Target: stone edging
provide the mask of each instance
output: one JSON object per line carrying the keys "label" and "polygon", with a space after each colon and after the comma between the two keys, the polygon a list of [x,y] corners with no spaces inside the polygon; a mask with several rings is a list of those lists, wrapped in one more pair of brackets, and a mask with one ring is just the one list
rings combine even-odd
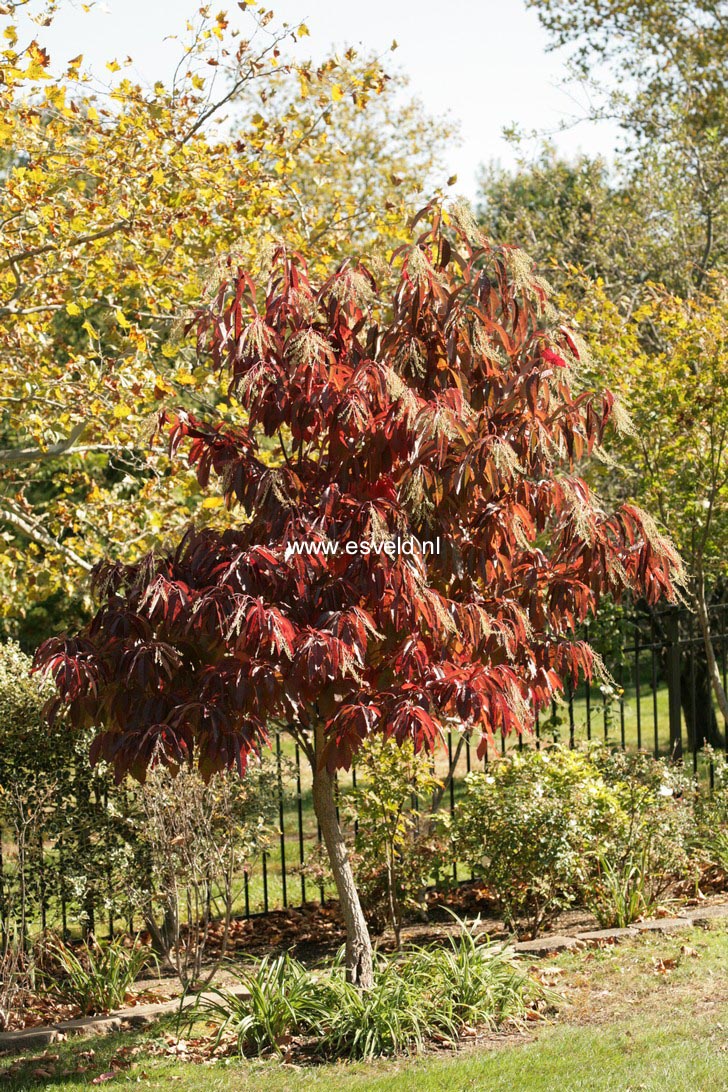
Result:
{"label": "stone edging", "polygon": [[[0,1053],[15,1053],[47,1046],[68,1036],[88,1037],[148,1026],[164,1015],[175,1012],[180,1009],[180,997],[170,1001],[146,1004],[116,1010],[107,1014],[85,1017],[59,1022],[51,1026],[40,1026],[8,1032],[0,1033]],[[182,1001],[182,1008],[188,1008],[200,998],[212,998],[214,994],[204,993],[187,995]],[[247,989],[242,986],[222,987],[230,994],[240,997],[249,995]]]}
{"label": "stone edging", "polygon": [[[16,1053],[47,1046],[68,1035],[93,1036],[147,1026],[163,1015],[176,1011],[180,1004],[179,998],[171,1001],[126,1008],[104,1015],[81,1018],[23,1030],[0,1033],[0,1053]],[[571,935],[552,935],[504,946],[515,952],[536,956],[605,943],[616,943],[646,932],[674,932],[694,927],[709,927],[712,921],[728,920],[728,903],[701,908],[696,908],[680,916],[646,920],[624,928],[585,931]],[[182,1003],[183,1007],[191,1006],[199,997],[210,997],[215,995],[203,994],[186,996]],[[236,997],[246,996],[248,992],[242,985],[225,989]]]}
{"label": "stone edging", "polygon": [[647,932],[674,932],[693,927],[709,927],[712,921],[728,920],[728,903],[702,908],[695,908],[679,916],[651,919],[636,923],[624,928],[618,928],[586,931],[570,935],[548,935],[534,940],[516,943],[510,946],[513,951],[530,954],[535,956],[587,946],[595,946],[601,943],[617,943],[622,940]]}

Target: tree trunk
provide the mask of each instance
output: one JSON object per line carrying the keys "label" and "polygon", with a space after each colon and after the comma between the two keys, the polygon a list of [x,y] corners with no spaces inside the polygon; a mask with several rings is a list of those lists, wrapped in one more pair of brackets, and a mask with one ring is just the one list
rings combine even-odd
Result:
{"label": "tree trunk", "polygon": [[707,743],[715,749],[723,749],[724,741],[718,727],[718,723],[713,705],[711,680],[705,657],[696,650],[694,668],[691,662],[692,657],[683,653],[681,657],[680,692],[682,709],[687,729],[689,750],[699,749]]}
{"label": "tree trunk", "polygon": [[711,684],[718,706],[724,721],[725,730],[728,731],[728,701],[722,682],[711,639],[708,609],[705,599],[704,583],[701,574],[696,600],[697,612],[705,649]]}
{"label": "tree trunk", "polygon": [[370,989],[373,983],[373,971],[372,948],[368,928],[361,906],[343,835],[337,818],[334,791],[334,780],[321,760],[323,748],[323,730],[317,726],[312,791],[314,808],[321,830],[336,884],[346,931],[346,974],[347,980],[363,989]]}

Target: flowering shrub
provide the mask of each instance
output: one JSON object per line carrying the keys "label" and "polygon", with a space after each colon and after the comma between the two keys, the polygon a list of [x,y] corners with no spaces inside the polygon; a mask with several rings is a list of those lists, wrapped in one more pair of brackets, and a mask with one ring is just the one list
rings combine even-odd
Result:
{"label": "flowering shrub", "polygon": [[475,871],[480,872],[499,903],[508,926],[515,927],[517,919],[525,917],[530,931],[534,934],[561,910],[573,904],[581,890],[586,844],[608,829],[611,817],[619,807],[616,795],[598,775],[586,753],[552,748],[543,751],[525,750],[492,764],[488,772],[473,772],[466,777],[466,792],[456,812],[454,827],[455,853]]}
{"label": "flowering shrub", "polygon": [[695,813],[696,785],[681,766],[653,758],[645,753],[627,753],[600,747],[593,750],[591,759],[595,769],[616,796],[618,805],[603,839],[589,846],[584,900],[602,924],[623,926],[654,909],[676,878],[685,878],[695,874],[692,851],[695,840]]}
{"label": "flowering shrub", "polygon": [[590,908],[603,924],[625,924],[654,907],[676,877],[691,874],[690,844],[693,825],[693,784],[680,769],[641,754],[630,755],[600,747],[587,750],[567,750],[555,746],[543,751],[525,750],[493,763],[489,771],[470,774],[454,821],[454,846],[456,854],[482,875],[499,904],[509,927],[524,919],[533,934],[562,910],[578,902]]}

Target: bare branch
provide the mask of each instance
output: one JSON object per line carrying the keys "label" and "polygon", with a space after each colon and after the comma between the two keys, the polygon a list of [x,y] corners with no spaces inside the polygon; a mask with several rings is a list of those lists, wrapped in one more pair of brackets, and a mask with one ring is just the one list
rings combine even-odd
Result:
{"label": "bare branch", "polygon": [[43,461],[57,457],[67,453],[81,436],[86,426],[86,422],[81,422],[75,426],[68,438],[50,446],[45,449],[41,448],[11,449],[0,452],[0,465],[26,465],[31,463]]}
{"label": "bare branch", "polygon": [[8,507],[6,501],[0,508],[0,519],[12,525],[40,545],[58,552],[85,571],[90,572],[93,566],[64,543],[54,538],[41,526],[17,512],[14,508]]}
{"label": "bare branch", "polygon": [[60,249],[61,245],[72,248],[110,236],[121,230],[128,229],[133,222],[128,219],[117,220],[106,228],[96,232],[76,237],[70,240],[64,240],[17,252],[0,261],[0,269],[10,267],[35,257]]}

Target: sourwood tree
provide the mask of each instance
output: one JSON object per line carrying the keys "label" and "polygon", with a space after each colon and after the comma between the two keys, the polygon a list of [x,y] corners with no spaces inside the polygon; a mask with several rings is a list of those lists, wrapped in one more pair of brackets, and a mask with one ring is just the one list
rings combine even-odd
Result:
{"label": "sourwood tree", "polygon": [[[197,763],[204,776],[234,766],[244,775],[248,756],[266,744],[272,725],[288,728],[312,764],[314,805],[333,870],[347,933],[346,964],[350,980],[366,988],[373,977],[371,945],[335,807],[335,773],[350,765],[362,740],[374,733],[432,751],[450,724],[475,737],[480,752],[501,733],[527,732],[535,714],[571,681],[600,669],[596,655],[573,630],[597,609],[602,594],[638,590],[650,603],[672,595],[680,576],[678,555],[647,515],[630,505],[608,512],[576,472],[578,460],[602,442],[610,420],[619,418],[612,395],[584,388],[579,379],[579,343],[558,316],[523,252],[487,241],[466,207],[431,204],[413,220],[413,240],[395,253],[395,291],[383,294],[366,266],[347,261],[320,284],[313,283],[302,256],[280,249],[258,280],[232,263],[213,300],[198,311],[194,327],[199,359],[224,376],[248,415],[236,428],[215,417],[170,411],[164,418],[173,453],[185,449],[202,488],[221,494],[231,514],[225,530],[190,527],[182,540],[135,563],[107,562],[95,570],[96,617],[78,634],[50,639],[37,652],[36,667],[49,673],[57,687],[47,714],[68,714],[70,730],[96,726],[91,762],[106,758],[118,773],[143,779],[151,763]],[[277,439],[279,460],[274,467],[260,457],[265,437]]]}

